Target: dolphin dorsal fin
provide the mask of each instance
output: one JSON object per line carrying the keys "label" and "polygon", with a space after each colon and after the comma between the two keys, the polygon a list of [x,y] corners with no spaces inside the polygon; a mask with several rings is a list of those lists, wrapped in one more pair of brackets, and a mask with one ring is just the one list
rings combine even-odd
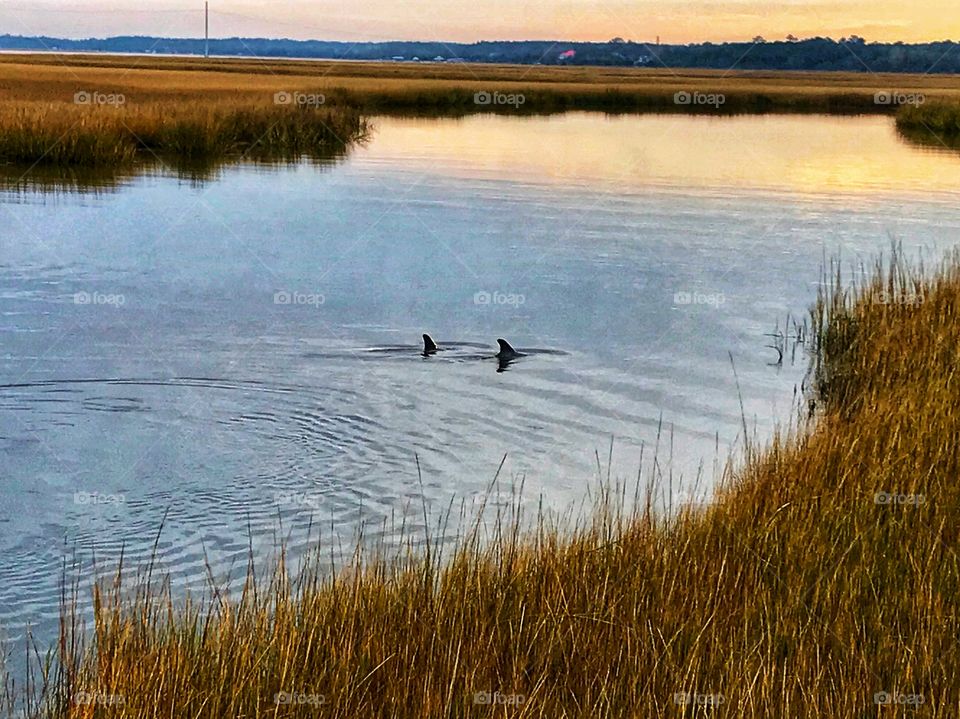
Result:
{"label": "dolphin dorsal fin", "polygon": [[504,339],[500,338],[497,341],[499,348],[501,354],[516,354],[516,352],[512,346]]}
{"label": "dolphin dorsal fin", "polygon": [[434,340],[430,336],[429,334],[423,334],[424,352],[426,353],[437,352],[438,347]]}

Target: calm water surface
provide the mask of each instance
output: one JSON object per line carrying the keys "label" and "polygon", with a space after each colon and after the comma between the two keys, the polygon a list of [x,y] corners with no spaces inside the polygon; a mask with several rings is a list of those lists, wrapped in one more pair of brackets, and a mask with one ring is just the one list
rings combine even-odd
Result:
{"label": "calm water surface", "polygon": [[[249,545],[263,557],[285,536],[296,551],[312,517],[348,537],[362,524],[403,516],[414,531],[422,531],[422,496],[432,508],[463,500],[471,507],[506,454],[503,480],[524,483],[523,497],[559,509],[583,496],[614,438],[613,474],[632,477],[664,428],[658,452],[664,471],[693,482],[702,463],[704,483],[742,438],[743,418],[760,439],[791,419],[804,369],[802,355],[778,368],[767,337],[789,313],[802,317],[815,296],[823,256],[870,259],[899,239],[910,253],[937,257],[958,238],[958,154],[922,150],[900,141],[886,118],[644,116],[616,118],[585,114],[540,118],[477,116],[462,120],[379,120],[373,140],[333,167],[229,168],[208,184],[151,175],[96,193],[0,191],[0,628],[15,641],[29,623],[50,637],[63,556],[110,565],[123,546],[132,565],[147,558],[164,512],[169,513],[159,544],[160,563],[187,586],[203,584],[205,552],[218,572],[241,571]],[[491,357],[500,336],[528,353],[503,371]],[[423,331],[452,348],[427,359],[417,353]]]}

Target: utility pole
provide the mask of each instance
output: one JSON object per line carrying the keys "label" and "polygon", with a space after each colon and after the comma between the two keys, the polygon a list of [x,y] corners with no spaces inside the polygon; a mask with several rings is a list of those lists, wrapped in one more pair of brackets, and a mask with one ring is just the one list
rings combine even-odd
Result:
{"label": "utility pole", "polygon": [[209,1],[207,0],[205,3],[205,57],[209,57]]}

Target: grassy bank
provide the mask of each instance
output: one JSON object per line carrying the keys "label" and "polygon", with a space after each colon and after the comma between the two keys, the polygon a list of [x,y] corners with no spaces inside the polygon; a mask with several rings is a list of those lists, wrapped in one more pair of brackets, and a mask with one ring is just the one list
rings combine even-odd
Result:
{"label": "grassy bank", "polygon": [[899,111],[896,120],[897,129],[901,136],[916,145],[941,149],[945,148],[949,149],[960,150],[960,103],[948,103],[940,102],[915,106],[906,106]]}
{"label": "grassy bank", "polygon": [[[712,506],[684,508],[672,519],[621,499],[633,487],[609,487],[592,516],[575,527],[546,526],[525,534],[507,516],[492,537],[465,537],[454,557],[441,560],[431,547],[408,553],[400,563],[367,559],[332,577],[315,566],[292,578],[281,567],[269,585],[250,583],[239,596],[211,595],[186,606],[172,601],[156,584],[131,596],[107,584],[97,595],[94,639],[78,649],[67,626],[59,654],[64,671],[49,688],[47,717],[294,716],[365,717],[778,717],[957,716],[960,706],[958,513],[960,478],[960,254],[929,276],[896,262],[874,268],[860,285],[845,288],[833,273],[813,310],[812,420],[763,449],[751,448]],[[655,469],[643,481],[658,491]]]}
{"label": "grassy bank", "polygon": [[[960,100],[960,78],[953,76],[878,75],[845,73],[673,71],[653,69],[304,61],[12,54],[0,56],[0,163],[28,164],[39,162],[54,166],[115,166],[152,153],[190,160],[199,155],[230,156],[255,148],[264,156],[286,157],[319,152],[338,138],[348,145],[360,132],[360,116],[374,114],[460,115],[477,112],[550,113],[577,110],[721,114],[752,112],[891,113],[895,107],[875,101],[878,92],[920,93],[930,102]],[[319,111],[314,103],[277,106],[273,101],[278,92],[294,98],[323,98]],[[476,102],[477,95],[522,97],[522,103]],[[704,98],[704,102],[676,103],[677,92]],[[90,105],[76,106],[77,95],[95,99]],[[122,106],[96,100],[122,96]]]}
{"label": "grassy bank", "polygon": [[942,135],[952,140],[960,139],[960,103],[935,103],[926,105],[904,107],[897,115],[897,126],[901,131],[910,132],[927,132]]}
{"label": "grassy bank", "polygon": [[318,102],[277,104],[273,93],[241,90],[246,77],[238,74],[234,86],[203,83],[203,76],[172,77],[138,69],[135,61],[111,69],[75,68],[39,63],[11,63],[9,57],[0,61],[0,163],[24,170],[33,166],[53,168],[119,168],[139,161],[168,164],[178,167],[201,167],[241,157],[258,160],[284,160],[306,157],[325,158],[335,156],[366,135],[366,124],[357,108],[327,107]]}
{"label": "grassy bank", "polygon": [[357,112],[342,108],[321,110],[253,103],[205,102],[151,103],[115,106],[83,106],[70,102],[3,104],[0,108],[0,162],[23,166],[36,164],[63,167],[114,167],[129,164],[138,159],[168,161],[174,164],[207,162],[241,156],[251,159],[291,159],[303,156],[322,156],[335,153],[365,134],[365,124]]}

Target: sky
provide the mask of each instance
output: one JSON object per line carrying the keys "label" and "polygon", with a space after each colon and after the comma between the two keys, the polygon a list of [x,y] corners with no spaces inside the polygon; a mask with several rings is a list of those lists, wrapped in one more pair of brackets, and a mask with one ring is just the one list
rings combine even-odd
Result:
{"label": "sky", "polygon": [[[792,34],[799,37],[861,35],[868,40],[916,42],[960,38],[960,18],[956,0],[928,0],[915,4],[902,0],[570,0],[296,0],[211,0],[211,37],[247,36],[355,41],[406,40],[439,40],[466,42],[481,40],[540,39],[586,41],[605,41],[617,36],[636,41],[653,41],[659,36],[663,43],[743,41],[761,35],[771,41]],[[130,34],[181,37],[203,36],[203,0],[0,0],[0,33],[80,38]]]}

